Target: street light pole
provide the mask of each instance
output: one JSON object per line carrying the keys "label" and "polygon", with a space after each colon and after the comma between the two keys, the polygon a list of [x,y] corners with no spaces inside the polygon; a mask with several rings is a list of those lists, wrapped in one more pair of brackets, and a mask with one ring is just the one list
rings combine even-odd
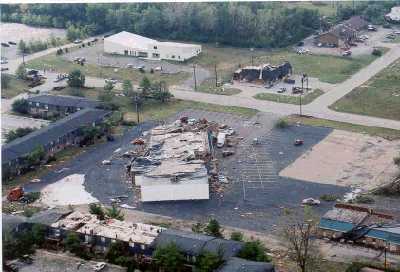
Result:
{"label": "street light pole", "polygon": [[194,88],[196,92],[197,90],[197,86],[196,71],[196,66],[197,65],[193,64],[193,68],[194,82]]}
{"label": "street light pole", "polygon": [[299,100],[299,104],[300,118],[302,115],[302,95],[304,91],[304,74],[301,79],[302,88],[300,93]]}
{"label": "street light pole", "polygon": [[136,107],[137,120],[137,124],[139,124],[140,120],[139,115],[139,99],[137,94],[135,94],[135,98],[134,99]]}
{"label": "street light pole", "polygon": [[218,83],[217,70],[217,66],[216,62],[214,67],[215,71],[215,86],[218,87]]}

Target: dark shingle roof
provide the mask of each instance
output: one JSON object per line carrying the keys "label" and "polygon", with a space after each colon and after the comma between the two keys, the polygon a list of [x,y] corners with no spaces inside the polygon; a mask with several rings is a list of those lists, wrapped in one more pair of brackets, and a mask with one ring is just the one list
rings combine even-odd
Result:
{"label": "dark shingle roof", "polygon": [[217,238],[207,242],[203,248],[203,250],[210,252],[217,253],[221,253],[223,257],[224,260],[237,255],[242,248],[244,243],[236,241]]}
{"label": "dark shingle roof", "polygon": [[227,259],[230,257],[234,256],[239,252],[243,245],[243,243],[241,242],[234,241],[217,238],[207,235],[190,232],[168,229],[162,232],[155,240],[153,245],[154,247],[161,246],[165,246],[171,243],[173,243],[182,251],[189,255],[199,255],[202,251],[206,251],[211,252],[216,254],[223,253],[223,258]]}
{"label": "dark shingle roof", "polygon": [[14,215],[3,213],[2,214],[2,227],[4,231],[14,231],[17,227],[26,222],[26,217],[18,215]]}
{"label": "dark shingle roof", "polygon": [[344,22],[344,24],[358,31],[364,28],[368,25],[368,22],[364,20],[361,16],[352,16],[352,17]]}
{"label": "dark shingle roof", "polygon": [[46,145],[53,141],[54,141],[70,132],[104,118],[109,112],[104,110],[92,109],[87,108],[74,113],[56,122],[52,123],[48,126],[35,131],[23,137],[16,139],[9,143],[2,146],[2,162],[3,164],[26,155],[32,151],[38,146]]}
{"label": "dark shingle roof", "polygon": [[42,211],[33,215],[32,217],[28,218],[28,222],[31,223],[37,224],[50,225],[58,221],[62,218],[71,213],[72,211],[68,209],[64,208],[53,208],[51,209]]}
{"label": "dark shingle roof", "polygon": [[96,108],[100,103],[97,101],[91,100],[86,98],[73,96],[67,96],[45,95],[37,95],[39,96],[34,96],[27,99],[28,103],[29,102],[37,103],[36,102],[47,104],[50,105],[68,107],[90,108]]}
{"label": "dark shingle roof", "polygon": [[264,262],[256,262],[234,257],[228,259],[226,263],[218,270],[216,271],[221,272],[274,272],[275,270],[273,264]]}

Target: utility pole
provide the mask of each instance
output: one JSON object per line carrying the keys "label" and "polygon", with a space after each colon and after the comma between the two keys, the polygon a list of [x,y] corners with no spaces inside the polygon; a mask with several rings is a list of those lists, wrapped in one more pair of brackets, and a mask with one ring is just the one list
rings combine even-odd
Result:
{"label": "utility pole", "polygon": [[139,115],[139,99],[138,94],[135,94],[134,100],[136,107],[137,120],[137,124],[139,124],[140,120]]}
{"label": "utility pole", "polygon": [[194,88],[196,92],[197,90],[197,86],[196,71],[196,66],[197,65],[193,64],[193,69],[194,83]]}
{"label": "utility pole", "polygon": [[214,67],[215,73],[215,86],[218,87],[218,83],[217,70],[217,66],[216,62]]}
{"label": "utility pole", "polygon": [[301,91],[299,98],[299,108],[300,118],[302,115],[302,95],[304,91],[304,73],[301,79],[302,88]]}

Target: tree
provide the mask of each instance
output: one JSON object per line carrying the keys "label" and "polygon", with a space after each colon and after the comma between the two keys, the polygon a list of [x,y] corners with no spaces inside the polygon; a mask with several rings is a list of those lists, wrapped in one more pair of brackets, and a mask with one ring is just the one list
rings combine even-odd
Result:
{"label": "tree", "polygon": [[154,99],[158,100],[163,103],[169,100],[169,99],[174,96],[169,92],[169,90],[165,81],[162,81],[157,84],[159,86],[155,88],[154,89],[152,95]]}
{"label": "tree", "polygon": [[132,97],[134,95],[133,91],[133,87],[131,81],[127,80],[124,80],[123,83],[123,91],[124,95],[128,97]]}
{"label": "tree", "polygon": [[112,243],[109,249],[106,254],[106,259],[111,263],[116,264],[120,264],[116,262],[119,256],[125,256],[128,251],[128,248],[126,244],[120,241],[116,241],[115,243]]}
{"label": "tree", "polygon": [[222,235],[223,230],[222,230],[220,225],[218,221],[215,219],[210,219],[210,220],[204,230],[207,235],[208,233],[208,235],[220,238],[223,238],[223,233]]}
{"label": "tree", "polygon": [[196,233],[203,233],[205,225],[204,227],[204,224],[203,224],[199,222],[198,222],[192,225],[192,231]]}
{"label": "tree", "polygon": [[171,243],[163,247],[157,247],[153,254],[153,260],[154,258],[156,264],[163,268],[165,272],[177,272],[181,271],[185,260],[183,255],[180,251],[178,247],[173,243]]}
{"label": "tree", "polygon": [[204,251],[206,252],[201,252],[197,258],[196,257],[196,261],[195,265],[196,269],[195,271],[202,272],[209,272],[216,271],[217,268],[222,265],[223,261],[222,255],[220,254],[215,254],[210,252]]}
{"label": "tree", "polygon": [[9,84],[11,80],[10,76],[6,74],[1,73],[1,86],[3,89],[7,89],[9,86]]}
{"label": "tree", "polygon": [[32,227],[32,238],[34,243],[39,246],[42,246],[44,243],[45,242],[46,228],[44,225],[38,224],[34,224]]}
{"label": "tree", "polygon": [[26,157],[26,159],[29,165],[32,166],[39,165],[44,158],[45,156],[45,150],[43,146],[38,146],[34,148],[34,150],[29,153]]}
{"label": "tree", "polygon": [[110,102],[112,101],[114,96],[112,92],[109,90],[104,90],[104,91],[99,93],[98,96],[98,100],[102,101],[103,102]]}
{"label": "tree", "polygon": [[239,231],[235,231],[231,233],[230,239],[236,241],[243,241],[243,233]]}
{"label": "tree", "polygon": [[18,44],[18,50],[20,54],[25,54],[29,53],[28,47],[27,47],[26,43],[22,40],[20,40]]}
{"label": "tree", "polygon": [[68,234],[64,242],[65,248],[71,252],[72,253],[77,253],[80,249],[80,240],[77,234],[72,232]]}
{"label": "tree", "polygon": [[112,205],[112,207],[106,209],[106,213],[108,217],[116,219],[122,221],[124,220],[124,216],[122,212],[122,210],[117,208],[116,205]]}
{"label": "tree", "polygon": [[256,241],[252,241],[246,242],[241,250],[238,255],[238,257],[249,260],[261,262],[270,262],[271,258],[266,254],[266,250],[261,241],[257,240]]}
{"label": "tree", "polygon": [[105,213],[101,205],[97,203],[92,203],[90,204],[89,205],[89,211],[91,214],[95,214],[99,220],[104,220],[105,218]]}
{"label": "tree", "polygon": [[68,80],[67,82],[70,87],[74,87],[79,88],[83,87],[85,83],[85,75],[78,69],[74,69],[76,70],[73,70],[69,73]]}
{"label": "tree", "polygon": [[147,96],[150,91],[151,91],[152,87],[152,85],[149,79],[145,76],[144,76],[140,83],[140,87],[142,88],[142,92],[143,96]]}
{"label": "tree", "polygon": [[15,113],[16,112],[23,114],[27,114],[28,112],[29,104],[27,100],[23,98],[15,100],[12,104],[12,109]]}
{"label": "tree", "polygon": [[17,128],[16,130],[12,130],[7,133],[6,134],[6,143],[10,142],[17,138],[22,137],[36,130],[35,128],[25,127],[27,128]]}
{"label": "tree", "polygon": [[304,212],[304,216],[302,220],[296,219],[292,219],[290,223],[283,226],[282,231],[283,237],[287,244],[288,249],[290,254],[289,256],[296,262],[301,272],[314,271],[313,267],[315,259],[316,252],[314,252],[315,247],[313,237],[315,236],[317,228],[317,220],[312,218],[312,215],[309,208],[305,208]]}
{"label": "tree", "polygon": [[19,65],[15,73],[17,78],[20,79],[25,80],[27,75],[26,69],[23,65]]}
{"label": "tree", "polygon": [[114,84],[112,82],[108,81],[104,86],[104,90],[106,91],[110,91],[114,88]]}

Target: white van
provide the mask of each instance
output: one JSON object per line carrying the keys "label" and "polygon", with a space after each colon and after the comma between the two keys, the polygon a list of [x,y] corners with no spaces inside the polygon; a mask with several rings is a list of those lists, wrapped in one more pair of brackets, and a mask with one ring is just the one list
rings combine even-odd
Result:
{"label": "white van", "polygon": [[225,143],[226,133],[222,132],[219,132],[217,136],[217,146],[218,148],[222,148],[223,147]]}

